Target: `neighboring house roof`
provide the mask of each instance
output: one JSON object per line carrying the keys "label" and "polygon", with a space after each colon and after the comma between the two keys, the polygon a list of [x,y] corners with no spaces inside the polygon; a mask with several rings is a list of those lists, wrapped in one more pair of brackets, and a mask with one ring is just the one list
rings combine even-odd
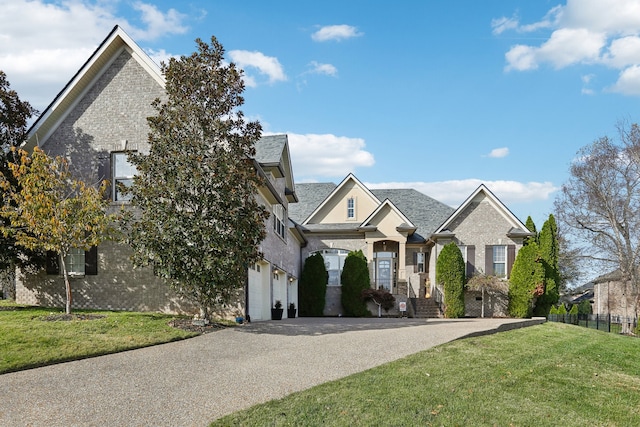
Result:
{"label": "neighboring house roof", "polygon": [[493,206],[512,226],[508,233],[509,236],[520,237],[532,236],[536,234],[531,232],[526,227],[484,184],[481,184],[437,229],[433,234],[438,235],[444,233],[450,233],[449,228],[456,219],[471,205],[478,195],[484,194]]}
{"label": "neighboring house roof", "polygon": [[78,71],[59,93],[29,129],[28,138],[24,145],[29,149],[44,144],[58,126],[75,106],[94,85],[125,48],[135,60],[164,88],[165,82],[160,67],[130,38],[122,28],[116,25],[110,33]]}

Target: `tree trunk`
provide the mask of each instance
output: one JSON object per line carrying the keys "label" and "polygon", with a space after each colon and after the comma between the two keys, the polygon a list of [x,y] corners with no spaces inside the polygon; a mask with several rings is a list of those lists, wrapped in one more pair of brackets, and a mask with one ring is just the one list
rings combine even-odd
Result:
{"label": "tree trunk", "polygon": [[70,284],[67,271],[65,262],[64,261],[64,257],[62,253],[60,253],[60,264],[63,274],[64,281],[65,285],[66,297],[66,314],[71,314],[72,296]]}
{"label": "tree trunk", "polygon": [[2,289],[2,298],[15,301],[16,296],[15,277],[15,267],[14,263],[10,263],[12,264],[5,270],[0,273],[2,284],[1,291]]}

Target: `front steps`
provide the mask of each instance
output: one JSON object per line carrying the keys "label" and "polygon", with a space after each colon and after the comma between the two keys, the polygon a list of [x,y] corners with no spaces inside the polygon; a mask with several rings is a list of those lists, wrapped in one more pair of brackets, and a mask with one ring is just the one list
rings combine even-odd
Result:
{"label": "front steps", "polygon": [[439,307],[433,298],[411,298],[411,302],[415,308],[414,317],[417,318],[442,318],[443,314]]}

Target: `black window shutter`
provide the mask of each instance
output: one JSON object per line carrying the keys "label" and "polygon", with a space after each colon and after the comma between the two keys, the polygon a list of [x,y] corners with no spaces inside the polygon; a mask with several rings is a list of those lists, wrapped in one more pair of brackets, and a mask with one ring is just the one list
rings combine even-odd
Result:
{"label": "black window shutter", "polygon": [[506,275],[507,273],[507,278],[509,278],[512,267],[515,260],[515,245],[508,245],[507,248],[507,268]]}
{"label": "black window shutter", "polygon": [[493,246],[486,246],[485,249],[485,275],[490,276],[494,274],[493,269]]}
{"label": "black window shutter", "polygon": [[47,251],[46,256],[46,274],[51,275],[55,275],[59,274],[60,270],[59,265],[59,257],[57,253],[53,251]]}
{"label": "black window shutter", "polygon": [[104,195],[104,199],[111,200],[112,198],[112,185],[114,185],[112,178],[111,163],[111,157],[109,152],[103,152],[98,157],[98,177],[100,181],[107,180],[109,181],[109,185],[108,185]]}
{"label": "black window shutter", "polygon": [[475,273],[475,246],[469,244],[466,248],[467,254],[466,273],[467,277],[472,277]]}
{"label": "black window shutter", "polygon": [[87,251],[85,251],[85,275],[98,275],[98,257],[97,246],[93,246]]}

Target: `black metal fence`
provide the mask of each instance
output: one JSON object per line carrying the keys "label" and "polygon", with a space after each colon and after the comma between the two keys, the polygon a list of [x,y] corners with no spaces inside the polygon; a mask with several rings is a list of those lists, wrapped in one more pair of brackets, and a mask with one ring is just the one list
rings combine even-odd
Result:
{"label": "black metal fence", "polygon": [[551,314],[546,318],[550,321],[571,324],[613,333],[622,333],[628,331],[634,332],[638,325],[638,318],[626,318],[621,316],[603,315],[590,315],[580,314],[576,315],[566,314]]}

